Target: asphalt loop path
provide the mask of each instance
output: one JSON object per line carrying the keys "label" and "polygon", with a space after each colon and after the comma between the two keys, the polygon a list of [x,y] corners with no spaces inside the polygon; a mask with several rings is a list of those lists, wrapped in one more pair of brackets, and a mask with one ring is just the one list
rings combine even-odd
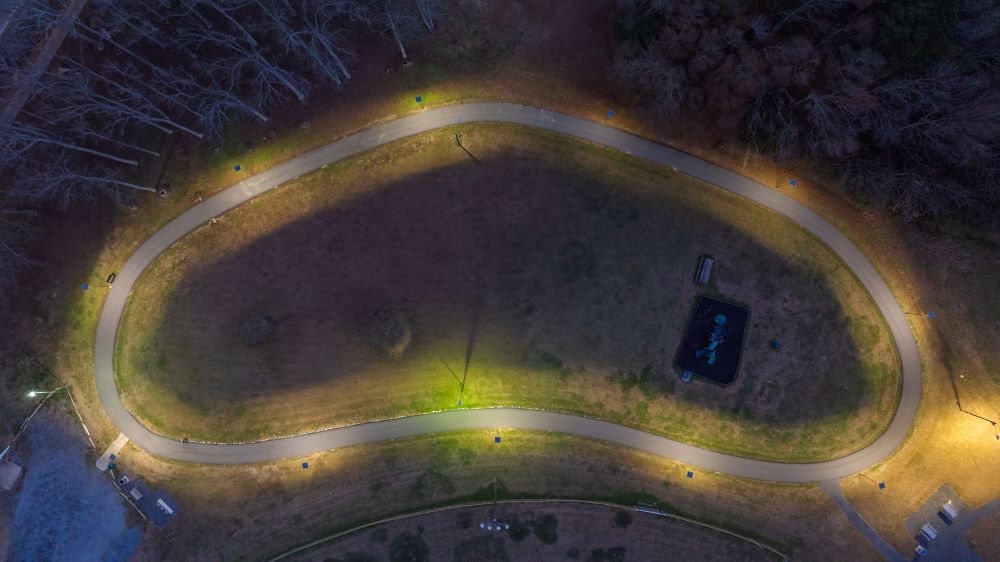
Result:
{"label": "asphalt loop path", "polygon": [[[94,347],[96,379],[100,399],[110,418],[129,439],[150,453],[181,461],[222,464],[252,463],[308,454],[330,449],[430,433],[467,429],[506,428],[560,432],[616,443],[705,469],[756,479],[785,482],[815,482],[837,479],[863,470],[891,454],[907,435],[916,414],[921,392],[921,366],[917,346],[904,314],[887,285],[862,253],[829,222],[793,199],[738,174],[669,147],[590,121],[536,108],[504,103],[475,103],[428,110],[364,130],[293,159],[243,181],[198,204],[163,227],[141,245],[120,270],[113,287],[108,291],[98,325]],[[460,122],[501,122],[530,126],[561,133],[610,147],[676,170],[752,200],[788,217],[822,240],[851,268],[886,318],[901,358],[903,382],[900,403],[887,431],[868,447],[836,460],[816,463],[781,463],[749,459],[711,451],[605,421],[566,414],[508,408],[448,411],[380,421],[245,444],[185,443],[153,433],[134,418],[121,401],[116,385],[113,363],[117,332],[130,292],[144,269],[160,254],[197,227],[256,196],[318,168],[392,141],[442,127]]]}

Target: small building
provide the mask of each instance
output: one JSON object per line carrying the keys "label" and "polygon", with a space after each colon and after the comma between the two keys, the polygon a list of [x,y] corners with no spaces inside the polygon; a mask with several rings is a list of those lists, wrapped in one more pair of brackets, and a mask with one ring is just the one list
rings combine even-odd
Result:
{"label": "small building", "polygon": [[181,510],[178,504],[163,491],[152,491],[140,480],[125,480],[125,484],[121,488],[126,497],[135,504],[138,509],[158,527],[163,527],[179,514]]}

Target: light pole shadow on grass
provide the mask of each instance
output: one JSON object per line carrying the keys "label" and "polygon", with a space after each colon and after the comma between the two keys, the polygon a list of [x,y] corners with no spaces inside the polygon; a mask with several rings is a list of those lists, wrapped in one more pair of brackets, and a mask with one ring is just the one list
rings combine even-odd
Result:
{"label": "light pole shadow on grass", "polygon": [[456,134],[455,138],[456,140],[456,145],[460,148],[476,163],[481,165],[483,163],[478,159],[468,150],[462,143],[460,134]]}
{"label": "light pole shadow on grass", "polygon": [[949,377],[949,382],[955,398],[955,402],[960,412],[987,422],[993,427],[996,439],[1000,441],[1000,431],[998,431],[998,422],[994,420],[967,409],[963,405],[960,390],[954,374],[959,370],[953,363],[954,352],[948,338],[939,331],[938,336],[938,340],[943,348],[941,355],[942,360],[946,366],[945,370]]}
{"label": "light pole shadow on grass", "polygon": [[[481,318],[483,307],[483,300],[479,294],[474,296],[472,307],[472,313],[468,333],[466,348],[465,359],[460,393],[459,404],[460,406],[463,399],[472,358],[473,351],[480,326]],[[476,278],[473,278],[474,284]]]}

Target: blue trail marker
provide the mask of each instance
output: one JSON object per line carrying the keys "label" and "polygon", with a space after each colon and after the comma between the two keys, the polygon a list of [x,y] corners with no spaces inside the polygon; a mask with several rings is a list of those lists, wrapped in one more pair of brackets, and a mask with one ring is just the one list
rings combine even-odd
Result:
{"label": "blue trail marker", "polygon": [[418,95],[416,96],[415,97],[415,102],[419,104],[422,103],[422,96]]}
{"label": "blue trail marker", "polygon": [[89,283],[86,283],[86,282],[82,284],[82,288],[85,292],[86,291],[89,289]]}
{"label": "blue trail marker", "polygon": [[790,178],[789,184],[794,187],[797,186],[797,179],[793,178],[791,180]]}
{"label": "blue trail marker", "polygon": [[688,471],[687,474],[687,478],[693,478],[694,473],[692,471]]}
{"label": "blue trail marker", "polygon": [[308,462],[303,462],[301,465],[302,469],[305,470],[309,468],[309,466]]}
{"label": "blue trail marker", "polygon": [[234,166],[234,170],[238,172],[239,171],[241,170],[241,165],[238,164]]}
{"label": "blue trail marker", "polygon": [[499,436],[495,436],[494,441],[497,444],[501,443],[501,437]]}
{"label": "blue trail marker", "polygon": [[932,319],[936,318],[936,312],[932,311],[927,313],[927,317],[930,319]]}
{"label": "blue trail marker", "polygon": [[884,482],[880,482],[879,484],[879,488],[880,490],[884,490],[886,488],[886,484]]}
{"label": "blue trail marker", "polygon": [[608,118],[612,118],[615,114],[614,110],[610,109],[608,109],[607,112],[607,116]]}

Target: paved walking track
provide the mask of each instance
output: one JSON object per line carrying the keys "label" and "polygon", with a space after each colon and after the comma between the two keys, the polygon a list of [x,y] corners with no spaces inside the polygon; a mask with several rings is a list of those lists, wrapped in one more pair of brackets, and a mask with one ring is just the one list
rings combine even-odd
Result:
{"label": "paved walking track", "polygon": [[[902,310],[880,275],[855,246],[826,220],[796,201],[759,183],[687,154],[598,123],[535,108],[503,103],[476,103],[429,110],[364,130],[277,166],[241,182],[188,210],[150,237],[125,263],[108,293],[98,325],[95,344],[95,366],[98,394],[110,418],[128,438],[149,452],[172,459],[200,463],[251,463],[307,454],[339,447],[430,433],[474,428],[511,428],[560,432],[612,442],[706,469],[757,479],[786,482],[816,482],[840,478],[865,469],[889,455],[905,438],[915,417],[921,393],[921,367],[917,346]],[[668,167],[747,198],[785,215],[822,240],[847,264],[870,293],[888,323],[901,358],[903,378],[901,397],[897,411],[887,431],[870,446],[837,460],[809,464],[765,462],[718,453],[604,421],[572,415],[521,409],[454,410],[363,424],[247,444],[184,443],[152,433],[129,413],[117,392],[113,363],[117,332],[129,294],[141,273],[155,258],[196,227],[262,193],[327,164],[398,139],[445,126],[480,121],[512,123],[546,129],[614,148]]]}

